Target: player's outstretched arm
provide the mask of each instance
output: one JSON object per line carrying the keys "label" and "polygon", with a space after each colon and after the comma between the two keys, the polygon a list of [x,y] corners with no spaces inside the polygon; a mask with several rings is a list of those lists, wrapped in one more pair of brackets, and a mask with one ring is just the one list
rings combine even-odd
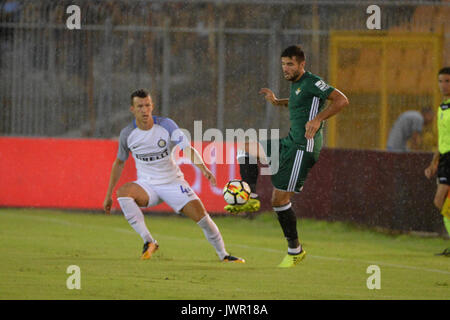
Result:
{"label": "player's outstretched arm", "polygon": [[190,146],[186,146],[183,150],[183,155],[191,160],[192,163],[200,169],[203,174],[210,182],[213,186],[216,186],[216,179],[214,175],[208,168],[204,163],[202,158],[201,156],[196,149]]}
{"label": "player's outstretched arm", "polygon": [[103,207],[106,214],[110,214],[110,212],[112,205],[112,194],[113,190],[121,176],[124,166],[125,162],[119,159],[116,159],[113,164],[111,172],[109,184],[108,186],[107,193],[104,200]]}
{"label": "player's outstretched arm", "polygon": [[334,89],[327,98],[332,102],[324,110],[317,114],[315,118],[310,121],[306,123],[305,128],[306,129],[305,136],[308,140],[309,139],[313,138],[318,129],[320,128],[321,122],[340,112],[343,108],[349,104],[347,97],[340,91],[338,89]]}
{"label": "player's outstretched arm", "polygon": [[264,98],[269,102],[276,106],[282,106],[287,107],[288,105],[289,99],[280,99],[276,98],[276,97],[272,90],[268,88],[263,88],[258,92],[265,95]]}

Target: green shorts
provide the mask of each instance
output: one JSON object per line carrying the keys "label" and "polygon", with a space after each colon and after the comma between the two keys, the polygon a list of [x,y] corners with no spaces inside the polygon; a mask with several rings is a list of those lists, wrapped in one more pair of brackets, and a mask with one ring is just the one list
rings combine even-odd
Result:
{"label": "green shorts", "polygon": [[[306,152],[304,147],[300,146],[292,141],[289,137],[281,138],[282,139],[260,141],[268,158],[272,172],[274,172],[271,176],[271,180],[274,187],[282,191],[299,193],[303,186],[310,170],[317,161],[320,153],[320,151]],[[274,152],[278,151],[278,160],[276,154],[273,154],[272,151]],[[275,149],[271,150],[273,144]],[[278,143],[278,147],[277,149],[276,143]]]}

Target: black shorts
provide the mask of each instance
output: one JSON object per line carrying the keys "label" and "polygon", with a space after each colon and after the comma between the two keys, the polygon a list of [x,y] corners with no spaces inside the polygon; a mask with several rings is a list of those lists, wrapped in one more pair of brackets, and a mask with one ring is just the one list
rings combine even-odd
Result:
{"label": "black shorts", "polygon": [[439,162],[437,172],[437,176],[438,182],[439,184],[443,184],[450,185],[450,152],[448,152],[444,154],[441,154],[439,158]]}

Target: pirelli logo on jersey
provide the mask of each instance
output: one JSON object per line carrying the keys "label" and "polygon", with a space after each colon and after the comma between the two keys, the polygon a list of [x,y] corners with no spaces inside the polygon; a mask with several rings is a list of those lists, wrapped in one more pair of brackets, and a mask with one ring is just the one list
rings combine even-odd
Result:
{"label": "pirelli logo on jersey", "polygon": [[169,154],[168,149],[166,149],[160,153],[156,153],[140,154],[136,154],[135,157],[140,160],[145,162],[149,162],[162,159],[168,156]]}

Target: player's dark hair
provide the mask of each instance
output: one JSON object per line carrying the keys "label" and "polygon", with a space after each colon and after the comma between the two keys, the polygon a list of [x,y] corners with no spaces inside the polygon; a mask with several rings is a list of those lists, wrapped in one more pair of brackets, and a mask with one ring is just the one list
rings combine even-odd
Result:
{"label": "player's dark hair", "polygon": [[439,71],[438,75],[445,74],[450,75],[450,67],[445,67],[443,68]]}
{"label": "player's dark hair", "polygon": [[281,57],[287,57],[291,58],[295,57],[296,58],[298,62],[303,62],[305,59],[305,55],[303,50],[301,46],[299,45],[292,45],[294,46],[290,46],[287,48],[282,52]]}
{"label": "player's dark hair", "polygon": [[135,91],[131,94],[131,105],[133,105],[133,101],[134,97],[145,98],[148,96],[149,96],[149,92],[147,90],[143,89],[139,89]]}

